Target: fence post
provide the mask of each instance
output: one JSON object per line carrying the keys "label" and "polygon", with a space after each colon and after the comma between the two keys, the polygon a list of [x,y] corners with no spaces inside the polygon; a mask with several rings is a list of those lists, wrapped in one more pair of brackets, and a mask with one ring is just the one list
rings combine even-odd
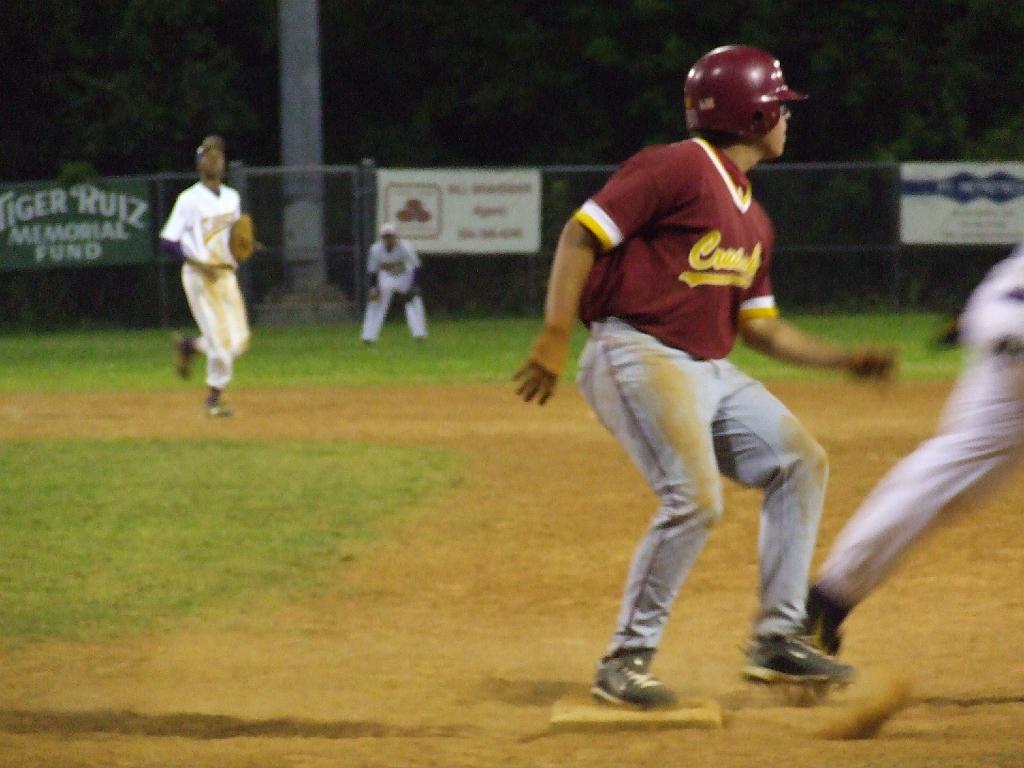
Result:
{"label": "fence post", "polygon": [[374,158],[363,158],[357,172],[355,204],[357,213],[354,217],[355,243],[356,252],[353,261],[353,284],[358,294],[355,304],[358,312],[357,322],[365,311],[366,287],[365,257],[370,245],[374,242],[376,235],[376,167]]}
{"label": "fence post", "polygon": [[901,259],[902,255],[901,240],[901,206],[902,198],[900,164],[897,162],[892,164],[894,178],[892,183],[893,195],[891,210],[893,218],[892,227],[892,300],[895,311],[900,312],[902,304],[900,294],[902,271]]}
{"label": "fence post", "polygon": [[167,260],[162,250],[159,246],[159,233],[166,218],[166,203],[164,185],[158,176],[154,181],[156,186],[157,216],[155,223],[157,237],[156,262],[159,305],[161,328],[168,329],[170,322],[166,269]]}
{"label": "fence post", "polygon": [[[244,161],[234,160],[229,163],[229,177],[232,185],[239,194],[242,213],[248,212],[248,173]],[[252,300],[252,275],[249,263],[239,264],[238,274],[241,290],[247,302]]]}

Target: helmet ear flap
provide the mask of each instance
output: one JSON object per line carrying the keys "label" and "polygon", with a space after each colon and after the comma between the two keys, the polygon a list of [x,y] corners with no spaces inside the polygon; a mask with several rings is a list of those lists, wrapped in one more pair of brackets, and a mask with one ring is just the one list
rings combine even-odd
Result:
{"label": "helmet ear flap", "polygon": [[767,120],[766,116],[762,110],[755,110],[752,116],[752,126],[753,132],[758,133],[765,132],[765,128],[767,124]]}
{"label": "helmet ear flap", "polygon": [[777,123],[781,116],[779,107],[776,105],[768,105],[767,108],[759,108],[754,110],[751,120],[751,130],[753,134],[761,134],[768,133]]}

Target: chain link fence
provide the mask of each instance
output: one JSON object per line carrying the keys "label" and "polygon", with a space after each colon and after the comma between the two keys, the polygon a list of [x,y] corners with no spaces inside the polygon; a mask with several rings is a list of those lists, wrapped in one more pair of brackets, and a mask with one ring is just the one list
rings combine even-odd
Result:
{"label": "chain link fence", "polygon": [[[756,196],[772,216],[777,232],[773,278],[777,300],[784,311],[845,311],[919,309],[954,312],[985,270],[1010,249],[1006,248],[910,248],[899,243],[899,165],[894,163],[793,164],[777,163],[760,166],[750,173]],[[295,322],[355,322],[361,317],[366,293],[365,255],[376,233],[376,178],[372,160],[361,164],[299,168],[230,166],[228,182],[240,190],[244,209],[253,215],[263,247],[239,272],[254,325]],[[156,250],[158,233],[180,191],[195,181],[195,173],[165,173],[147,177],[153,203],[155,261],[152,265],[4,272],[0,298],[0,325],[27,327],[114,325],[129,327],[180,326],[192,323],[180,284],[180,267]],[[423,292],[430,317],[541,315],[552,253],[564,222],[580,204],[603,185],[614,165],[542,167],[541,249],[536,255],[424,254]],[[322,254],[323,289],[294,292],[298,271],[309,267],[308,259],[296,258],[296,242]],[[311,192],[322,205],[321,219],[294,214],[295,202]]]}

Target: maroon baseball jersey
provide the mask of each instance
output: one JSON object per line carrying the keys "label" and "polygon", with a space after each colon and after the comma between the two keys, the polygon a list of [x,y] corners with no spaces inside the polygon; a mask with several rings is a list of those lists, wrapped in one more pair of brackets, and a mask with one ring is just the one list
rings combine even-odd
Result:
{"label": "maroon baseball jersey", "polygon": [[598,192],[576,212],[575,217],[600,240],[605,250],[596,260],[581,297],[580,318],[587,324],[613,315],[668,345],[700,358],[715,359],[726,357],[734,345],[740,318],[777,315],[769,273],[775,229],[761,206],[753,200],[749,179],[726,156],[702,139],[692,139],[646,148],[627,160]]}

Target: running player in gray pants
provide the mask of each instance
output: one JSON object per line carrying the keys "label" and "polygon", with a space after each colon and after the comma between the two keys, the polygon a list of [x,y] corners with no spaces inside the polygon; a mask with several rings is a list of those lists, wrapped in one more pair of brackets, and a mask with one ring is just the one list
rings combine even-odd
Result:
{"label": "running player in gray pants", "polygon": [[841,531],[808,598],[808,632],[833,655],[840,647],[840,626],[849,613],[883,582],[908,549],[958,502],[961,507],[981,497],[1009,470],[1018,465],[1024,451],[1024,243],[1013,254],[993,267],[971,295],[957,323],[959,340],[968,350],[968,363],[946,403],[937,434],[919,445],[880,481]]}
{"label": "running player in gray pants", "polygon": [[720,474],[764,491],[759,544],[761,603],[744,672],[751,680],[827,683],[848,681],[853,671],[800,640],[808,578],[828,472],[824,450],[779,400],[726,360],[737,336],[762,353],[793,363],[843,370],[862,376],[887,376],[895,360],[890,352],[868,348],[848,350],[804,334],[778,317],[770,277],[774,231],[769,218],[755,200],[746,174],[756,163],[782,155],[788,118],[785,102],[806,98],[787,87],[778,60],[760,49],[733,45],[711,51],[696,63],[685,82],[686,117],[693,139],[644,149],[632,157],[567,221],[556,249],[545,306],[545,324],[517,378],[522,399],[546,402],[566,361],[570,334],[577,316],[588,326],[591,335],[582,355],[578,382],[591,408],[630,455],[659,499],[659,508],[634,555],[612,641],[597,670],[592,693],[603,701],[645,707],[671,705],[675,695],[648,671],[677,594],[724,507]]}

